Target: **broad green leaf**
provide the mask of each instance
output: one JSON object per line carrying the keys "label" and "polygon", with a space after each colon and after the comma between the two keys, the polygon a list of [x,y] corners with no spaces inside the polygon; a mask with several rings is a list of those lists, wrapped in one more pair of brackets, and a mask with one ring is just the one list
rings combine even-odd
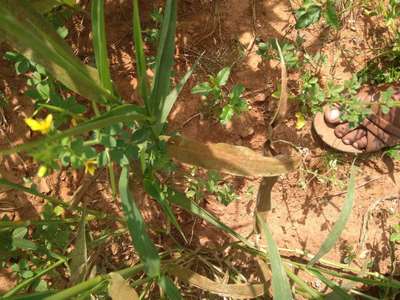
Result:
{"label": "broad green leaf", "polygon": [[106,99],[115,99],[115,97],[108,91],[101,87],[96,70],[83,64],[79,59],[75,57],[67,43],[52,29],[52,25],[47,22],[41,15],[35,12],[28,0],[0,0],[0,30],[9,44],[29,59],[45,67],[52,76],[73,91],[93,101],[98,101],[102,97]]}
{"label": "broad green leaf", "polygon": [[321,7],[317,5],[312,5],[306,9],[301,9],[296,12],[296,16],[297,20],[295,27],[297,29],[303,29],[315,23],[320,19],[321,15]]}
{"label": "broad green leaf", "polygon": [[157,201],[163,210],[165,214],[169,220],[175,227],[179,232],[186,242],[186,238],[180,226],[170,205],[170,204],[163,193],[161,192],[159,187],[157,183],[152,179],[144,179],[144,183],[145,191],[153,198]]}
{"label": "broad green leaf", "polygon": [[[261,297],[265,292],[263,284],[247,284],[243,283],[235,284],[228,284],[214,281],[187,268],[180,266],[176,265],[172,265],[167,268],[167,273],[177,277],[181,281],[207,292],[231,299],[251,299]],[[278,299],[284,299],[283,297]]]}
{"label": "broad green leaf", "polygon": [[25,152],[32,149],[43,146],[47,143],[58,141],[66,137],[78,135],[97,129],[108,127],[114,124],[117,124],[121,122],[125,122],[137,120],[144,120],[148,119],[145,111],[141,108],[134,105],[122,105],[101,116],[80,124],[78,126],[70,128],[64,131],[38,139],[34,141],[7,148],[0,149],[0,155],[7,155],[19,152]]}
{"label": "broad green leaf", "polygon": [[33,242],[29,240],[23,239],[13,239],[12,242],[13,247],[17,249],[30,250],[35,250],[37,249],[37,245]]}
{"label": "broad green leaf", "polygon": [[218,86],[222,87],[222,86],[226,85],[226,84],[228,80],[230,75],[231,69],[230,67],[226,67],[221,70],[220,70],[215,78],[215,80]]}
{"label": "broad green leaf", "polygon": [[171,110],[179,95],[187,81],[189,79],[198,63],[200,58],[195,62],[195,63],[187,72],[174,89],[172,89],[165,99],[166,100],[162,101],[161,107],[161,111],[160,122],[161,124],[166,122],[169,114],[170,114]]}
{"label": "broad green leaf", "polygon": [[108,293],[112,300],[139,300],[139,297],[137,293],[121,275],[113,272],[109,274],[109,275],[111,279],[109,280]]}
{"label": "broad green leaf", "polygon": [[349,218],[351,214],[355,196],[355,175],[356,171],[354,166],[352,166],[345,202],[338,219],[334,225],[331,232],[330,232],[320,248],[318,252],[311,260],[308,265],[311,266],[315,263],[332,249],[339,238],[346,225]]}
{"label": "broad green leaf", "polygon": [[282,299],[289,300],[293,298],[291,291],[291,287],[284,268],[282,262],[277,246],[267,225],[257,213],[257,222],[261,230],[264,235],[267,242],[268,247],[269,259],[271,264],[272,276],[272,287],[274,299]]}
{"label": "broad green leaf", "polygon": [[98,0],[90,2],[92,3],[91,10],[92,31],[93,35],[93,44],[95,55],[96,64],[99,75],[100,82],[102,87],[112,93],[113,89],[109,67],[109,66],[106,37],[105,27],[104,12],[104,0]]}
{"label": "broad green leaf", "polygon": [[209,82],[203,82],[193,87],[191,91],[192,94],[198,94],[207,95],[212,92],[213,88],[211,86]]}
{"label": "broad green leaf", "polygon": [[176,300],[183,299],[178,289],[174,284],[171,279],[167,276],[166,275],[162,275],[159,279],[158,282],[159,286],[163,289],[169,300]]}
{"label": "broad green leaf", "polygon": [[335,4],[335,0],[327,0],[326,6],[326,10],[325,17],[327,24],[337,29],[340,27],[340,23],[337,14]]}
{"label": "broad green leaf", "polygon": [[70,265],[71,277],[70,279],[71,285],[81,282],[85,277],[87,273],[88,269],[87,263],[88,259],[87,249],[86,232],[86,219],[85,221],[86,213],[85,209],[82,214],[81,221],[79,225],[78,234],[75,242],[75,246],[71,254],[71,260]]}
{"label": "broad green leaf", "polygon": [[165,100],[170,90],[170,81],[174,60],[175,42],[176,20],[176,15],[177,7],[176,0],[167,0],[166,2],[164,15],[161,30],[159,44],[157,54],[155,69],[155,74],[150,101],[150,111],[155,113],[159,121],[161,118],[161,110],[164,105]]}
{"label": "broad green leaf", "polygon": [[149,277],[156,277],[160,275],[160,258],[154,244],[147,233],[145,224],[141,214],[137,207],[129,189],[129,166],[124,166],[121,172],[119,184],[119,190],[123,209],[129,231],[132,239],[133,245],[145,267],[146,272]]}
{"label": "broad green leaf", "polygon": [[288,173],[296,168],[299,162],[299,158],[284,156],[266,157],[246,147],[238,146],[222,143],[209,143],[205,144],[183,137],[166,137],[167,141],[167,150],[170,156],[181,162],[201,167],[210,170],[216,170],[220,172],[240,176],[257,176],[270,177],[277,176]]}
{"label": "broad green leaf", "polygon": [[151,112],[150,108],[149,97],[149,88],[148,81],[146,73],[146,66],[144,50],[144,46],[142,36],[142,32],[140,22],[139,9],[138,0],[133,0],[133,35],[135,47],[136,65],[137,74],[139,84],[139,88],[140,94],[144,101],[146,107],[149,112]]}

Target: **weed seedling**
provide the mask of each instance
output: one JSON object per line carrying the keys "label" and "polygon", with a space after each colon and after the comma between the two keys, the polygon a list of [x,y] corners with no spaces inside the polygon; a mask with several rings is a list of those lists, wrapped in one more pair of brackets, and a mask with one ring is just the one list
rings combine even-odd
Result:
{"label": "weed seedling", "polygon": [[231,91],[227,93],[224,89],[228,81],[230,75],[231,69],[227,67],[219,71],[216,76],[209,75],[209,81],[201,83],[192,88],[192,94],[199,94],[207,101],[206,104],[212,112],[217,115],[221,124],[227,124],[232,119],[235,114],[239,115],[239,114],[248,110],[248,105],[245,99],[241,98],[245,89],[243,85],[239,84],[234,85]]}

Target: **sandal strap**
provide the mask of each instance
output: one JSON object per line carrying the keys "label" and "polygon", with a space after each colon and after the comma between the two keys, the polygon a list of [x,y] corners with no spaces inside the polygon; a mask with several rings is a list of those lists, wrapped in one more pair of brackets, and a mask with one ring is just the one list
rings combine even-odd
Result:
{"label": "sandal strap", "polygon": [[[362,124],[368,131],[370,133],[374,136],[379,139],[388,146],[393,146],[399,143],[400,137],[400,129],[392,124],[386,120],[376,115],[372,115],[365,119]],[[370,143],[370,139],[374,137],[370,136],[368,138],[368,143]]]}

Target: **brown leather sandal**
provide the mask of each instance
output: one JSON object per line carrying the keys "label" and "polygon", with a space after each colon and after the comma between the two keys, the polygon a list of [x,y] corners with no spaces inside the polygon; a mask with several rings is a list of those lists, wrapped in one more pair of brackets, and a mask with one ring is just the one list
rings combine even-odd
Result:
{"label": "brown leather sandal", "polygon": [[[339,138],[335,133],[335,129],[339,124],[331,124],[325,120],[325,116],[324,113],[317,113],[314,119],[313,124],[315,131],[322,141],[331,147],[339,151],[358,154],[378,151],[386,147],[393,146],[400,143],[400,108],[392,108],[387,114],[383,114],[379,109],[378,103],[373,103],[372,108],[373,114],[369,115],[357,128],[365,129],[366,133],[367,143],[366,147],[362,150],[355,148],[352,144],[348,145],[343,142],[343,137]],[[396,86],[394,98],[396,100],[400,100],[400,89]],[[376,91],[372,96],[370,93],[370,99],[379,99],[379,90],[377,95]],[[380,88],[378,89],[381,91],[384,89]]]}

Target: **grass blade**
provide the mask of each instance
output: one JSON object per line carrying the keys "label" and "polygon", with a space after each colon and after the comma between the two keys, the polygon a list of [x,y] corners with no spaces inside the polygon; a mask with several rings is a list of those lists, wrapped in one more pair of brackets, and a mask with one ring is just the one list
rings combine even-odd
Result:
{"label": "grass blade", "polygon": [[223,231],[235,238],[239,240],[249,247],[254,247],[248,240],[226,225],[222,222],[216,217],[206,210],[201,207],[196,203],[187,199],[182,193],[176,191],[170,190],[169,193],[169,198],[171,202],[185,210],[191,214],[199,217]]}
{"label": "grass blade", "polygon": [[299,158],[286,156],[266,157],[246,147],[233,145],[222,143],[209,143],[205,144],[183,137],[174,137],[168,139],[167,150],[170,156],[181,162],[205,168],[211,170],[216,170],[220,172],[240,176],[256,176],[271,177],[285,174],[296,168],[299,162]]}
{"label": "grass blade", "polygon": [[282,264],[281,258],[277,247],[270,231],[267,224],[266,224],[257,213],[257,222],[266,239],[268,246],[269,257],[271,265],[272,275],[272,288],[274,296],[274,299],[284,299],[286,300],[293,299],[291,292],[291,287],[284,268]]}
{"label": "grass blade", "polygon": [[[97,286],[111,279],[108,273],[105,275],[99,275],[95,277],[71,287],[61,291],[55,294],[45,298],[40,298],[47,300],[69,300],[78,295],[91,290]],[[136,266],[124,269],[116,272],[122,276],[122,277],[127,278],[136,274],[143,271],[143,265],[140,264]]]}
{"label": "grass blade", "polygon": [[121,172],[119,184],[119,189],[122,205],[127,224],[133,243],[133,245],[145,267],[146,274],[150,277],[155,277],[160,275],[160,258],[154,244],[146,232],[146,227],[144,221],[140,212],[136,205],[129,189],[129,166],[124,166]]}
{"label": "grass blade", "polygon": [[191,76],[198,63],[200,59],[200,57],[195,63],[187,72],[184,76],[176,86],[167,96],[161,103],[161,108],[160,123],[162,124],[166,122],[169,114],[170,114],[171,110],[179,95],[187,81]]}
{"label": "grass blade", "polygon": [[38,279],[46,274],[52,270],[65,263],[66,261],[62,259],[61,259],[48,267],[37,273],[33,276],[30,278],[24,280],[17,285],[6,293],[2,295],[2,298],[7,298],[12,296],[19,292],[21,290],[28,286],[34,281]]}
{"label": "grass blade", "polygon": [[78,135],[97,129],[105,128],[117,123],[138,120],[146,120],[147,118],[143,109],[134,105],[121,105],[121,106],[99,117],[78,125],[78,126],[70,128],[64,131],[38,139],[34,141],[6,148],[0,149],[0,155],[7,155],[19,152],[25,152],[44,145],[44,144],[58,141],[65,137]]}
{"label": "grass blade", "polygon": [[169,220],[175,227],[179,232],[186,243],[188,241],[187,240],[180,226],[170,205],[165,197],[165,196],[161,191],[159,186],[155,181],[154,179],[150,180],[151,179],[144,179],[144,186],[147,193],[159,203],[165,214]]}
{"label": "grass blade", "polygon": [[325,295],[325,299],[334,300],[350,300],[355,299],[350,295],[341,287],[337,284],[326,277],[320,272],[317,270],[313,268],[312,270],[308,270],[308,272],[315,276],[330,288],[331,288],[333,292],[329,294]]}
{"label": "grass blade", "polygon": [[144,101],[146,107],[149,112],[153,112],[149,104],[149,86],[146,73],[146,66],[144,50],[144,46],[142,37],[142,33],[140,21],[139,9],[138,0],[133,0],[133,35],[135,47],[136,65],[137,74],[140,94]]}
{"label": "grass blade", "polygon": [[174,62],[175,40],[176,22],[176,15],[177,7],[176,0],[167,0],[161,29],[160,38],[157,54],[155,69],[155,74],[150,101],[150,108],[155,111],[159,121],[161,119],[161,109],[170,89],[170,79],[172,71],[172,67]]}
{"label": "grass blade", "polygon": [[71,260],[70,264],[71,276],[71,285],[73,285],[80,282],[84,279],[88,269],[87,263],[88,259],[87,252],[86,229],[86,219],[85,221],[86,213],[85,209],[82,214],[81,221],[79,227],[78,233],[75,244],[75,247],[71,253]]}
{"label": "grass blade", "polygon": [[104,0],[99,0],[95,1],[92,1],[91,12],[92,27],[93,39],[93,44],[95,55],[96,64],[99,75],[101,86],[107,90],[108,90],[111,94],[113,90],[109,66],[107,47],[105,28],[104,13]]}
{"label": "grass blade", "polygon": [[352,166],[349,182],[346,198],[345,202],[338,219],[334,225],[331,232],[330,232],[320,248],[318,252],[311,260],[308,265],[311,266],[315,263],[332,249],[339,238],[346,225],[352,211],[355,195],[355,174],[356,172],[354,166]]}
{"label": "grass blade", "polygon": [[75,57],[67,43],[53,30],[51,30],[52,26],[39,14],[33,9],[29,1],[23,0],[17,0],[13,1],[2,1],[0,7],[0,29],[9,44],[29,59],[44,66],[52,76],[73,91],[93,101],[99,101],[101,97],[108,99],[116,99],[110,92],[100,86],[96,70],[83,64],[79,59]]}
{"label": "grass blade", "polygon": [[170,278],[165,275],[163,275],[159,278],[158,282],[159,286],[163,289],[166,294],[168,299],[173,300],[178,300],[183,299],[178,289],[175,285]]}

